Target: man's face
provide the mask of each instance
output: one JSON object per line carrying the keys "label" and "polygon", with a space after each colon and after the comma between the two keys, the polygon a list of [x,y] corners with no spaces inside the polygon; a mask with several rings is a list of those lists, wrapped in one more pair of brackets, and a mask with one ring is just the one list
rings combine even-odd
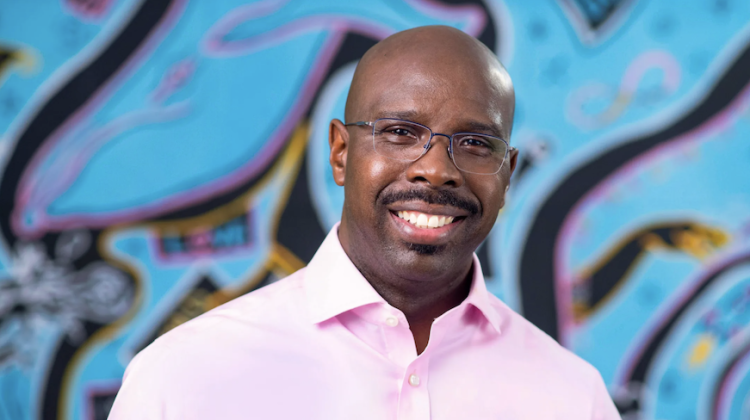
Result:
{"label": "man's face", "polygon": [[[340,236],[345,249],[356,263],[389,271],[403,278],[428,279],[465,269],[474,251],[489,233],[504,202],[504,197],[516,159],[516,152],[510,153],[498,174],[488,175],[467,173],[457,169],[449,154],[447,137],[433,137],[431,148],[415,162],[398,161],[380,155],[373,149],[372,128],[365,126],[344,127],[335,121],[332,127],[332,164],[334,159],[336,130],[347,143],[343,165],[338,174],[334,163],[334,178],[345,187],[345,201]],[[373,121],[379,118],[396,118],[409,120],[428,126],[436,133],[477,132],[509,139],[513,115],[513,93],[507,88],[498,87],[495,73],[478,71],[475,67],[454,62],[444,66],[419,64],[428,62],[415,57],[410,60],[397,60],[384,64],[382,70],[368,76],[351,121]],[[430,218],[436,216],[452,222],[439,227],[421,227],[410,222],[414,216]]]}

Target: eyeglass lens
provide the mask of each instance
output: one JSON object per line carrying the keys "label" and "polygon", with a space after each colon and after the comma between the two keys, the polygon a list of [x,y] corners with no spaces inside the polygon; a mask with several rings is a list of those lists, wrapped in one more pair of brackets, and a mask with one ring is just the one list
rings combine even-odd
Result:
{"label": "eyeglass lens", "polygon": [[[432,134],[428,128],[408,121],[393,119],[378,119],[373,125],[373,142],[375,151],[382,156],[403,161],[414,161],[424,154],[424,147]],[[495,137],[474,133],[458,133],[453,136],[453,159],[456,166],[463,171],[472,173],[485,174],[493,174],[497,172],[504,162],[508,148],[505,142]]]}

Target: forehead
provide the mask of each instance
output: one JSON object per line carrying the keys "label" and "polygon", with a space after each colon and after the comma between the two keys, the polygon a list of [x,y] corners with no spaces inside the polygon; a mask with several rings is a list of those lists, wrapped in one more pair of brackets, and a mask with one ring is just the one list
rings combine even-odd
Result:
{"label": "forehead", "polygon": [[513,92],[506,85],[500,72],[488,66],[469,65],[452,60],[454,62],[427,64],[410,60],[376,63],[378,71],[370,73],[364,82],[362,91],[359,96],[361,117],[367,119],[409,115],[417,122],[429,125],[459,126],[471,122],[496,125],[501,134],[506,134],[512,121],[513,105]]}

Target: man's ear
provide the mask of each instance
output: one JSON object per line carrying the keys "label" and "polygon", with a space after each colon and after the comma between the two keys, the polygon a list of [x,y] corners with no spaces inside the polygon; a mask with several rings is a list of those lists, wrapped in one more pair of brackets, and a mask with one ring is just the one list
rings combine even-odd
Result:
{"label": "man's ear", "polygon": [[520,151],[516,148],[512,148],[509,153],[510,162],[510,174],[512,175],[515,169],[517,164],[517,160],[519,152]]}
{"label": "man's ear", "polygon": [[349,137],[348,132],[343,122],[337,119],[333,119],[330,124],[329,129],[329,140],[330,152],[329,161],[332,167],[334,180],[339,187],[344,185],[345,179],[347,156],[349,141]]}

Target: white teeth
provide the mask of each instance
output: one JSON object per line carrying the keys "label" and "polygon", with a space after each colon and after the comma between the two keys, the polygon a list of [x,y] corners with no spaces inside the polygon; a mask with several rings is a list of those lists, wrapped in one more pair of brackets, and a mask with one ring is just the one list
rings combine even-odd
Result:
{"label": "white teeth", "polygon": [[397,211],[397,216],[420,228],[439,228],[451,223],[454,221],[454,217],[448,216],[429,215],[424,213],[404,211]]}

